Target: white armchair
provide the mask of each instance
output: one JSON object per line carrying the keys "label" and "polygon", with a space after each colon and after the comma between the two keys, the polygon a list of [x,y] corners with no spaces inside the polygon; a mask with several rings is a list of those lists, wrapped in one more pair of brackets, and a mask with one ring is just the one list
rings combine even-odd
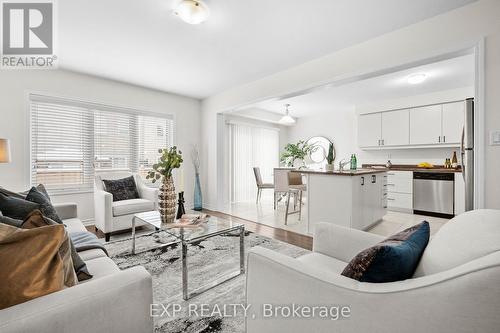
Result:
{"label": "white armchair", "polygon": [[[157,209],[157,189],[146,186],[140,176],[127,172],[107,172],[96,175],[94,183],[94,199],[95,221],[95,226],[105,234],[106,241],[109,241],[111,233],[115,231],[131,229],[133,216],[138,213],[150,211]],[[133,175],[134,177],[140,198],[113,202],[112,194],[105,191],[105,188],[102,180],[114,180],[128,177]],[[144,224],[137,220],[136,226],[140,226]]]}
{"label": "white armchair", "polygon": [[[379,284],[359,282],[340,275],[345,266],[358,252],[379,242],[383,237],[356,230],[343,228],[327,223],[317,223],[314,238],[313,252],[296,259],[262,248],[255,248],[249,252],[248,261],[246,297],[256,318],[249,316],[246,320],[246,332],[403,332],[498,332],[500,321],[498,310],[500,306],[500,289],[497,284],[500,279],[500,211],[488,210],[476,210],[456,217],[442,227],[431,240],[424,253],[413,278],[403,281]],[[346,306],[350,307],[350,317],[334,321],[320,317],[306,318],[275,316],[266,318],[262,311],[265,304],[279,305]]]}

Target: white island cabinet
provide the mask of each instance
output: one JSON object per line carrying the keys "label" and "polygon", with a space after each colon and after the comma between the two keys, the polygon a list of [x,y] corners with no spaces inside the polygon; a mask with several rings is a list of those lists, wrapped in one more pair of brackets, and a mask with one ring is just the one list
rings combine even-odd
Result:
{"label": "white island cabinet", "polygon": [[327,222],[364,231],[381,220],[386,213],[387,202],[386,191],[387,174],[385,171],[371,170],[343,171],[345,172],[333,171],[335,172],[301,170],[297,171],[307,176],[307,211],[308,233],[313,233],[315,224],[319,222]]}

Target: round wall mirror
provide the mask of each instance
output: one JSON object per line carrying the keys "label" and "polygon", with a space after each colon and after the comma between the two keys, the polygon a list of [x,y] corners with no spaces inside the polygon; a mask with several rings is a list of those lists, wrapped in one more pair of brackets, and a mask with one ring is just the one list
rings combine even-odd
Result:
{"label": "round wall mirror", "polygon": [[[305,162],[307,167],[310,169],[314,169],[318,170],[325,169],[325,165],[327,164],[326,158],[328,154],[329,147],[332,142],[331,140],[325,137],[321,136],[316,136],[307,140],[307,144],[314,146]],[[334,156],[335,161],[335,147],[333,152]]]}

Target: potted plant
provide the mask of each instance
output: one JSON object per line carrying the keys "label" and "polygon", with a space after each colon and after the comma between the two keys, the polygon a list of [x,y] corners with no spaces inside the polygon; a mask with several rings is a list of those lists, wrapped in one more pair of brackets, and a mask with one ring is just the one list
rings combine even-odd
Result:
{"label": "potted plant", "polygon": [[288,167],[292,167],[296,166],[297,161],[301,162],[301,167],[303,166],[303,162],[305,157],[310,153],[314,146],[310,145],[305,142],[301,140],[294,144],[290,143],[285,146],[284,151],[281,155],[280,162],[284,164]]}
{"label": "potted plant", "polygon": [[325,170],[328,171],[334,171],[334,148],[333,143],[330,143],[329,145],[329,149],[327,157],[326,156],[327,163],[325,167]]}
{"label": "potted plant", "polygon": [[176,196],[172,173],[173,170],[180,167],[183,161],[181,150],[177,151],[177,147],[174,146],[169,149],[159,149],[160,157],[159,162],[153,165],[153,170],[148,172],[146,179],[151,179],[153,183],[159,180],[162,182],[159,188],[158,197],[159,198],[158,202],[161,219],[163,223],[171,223],[175,221],[176,203]]}

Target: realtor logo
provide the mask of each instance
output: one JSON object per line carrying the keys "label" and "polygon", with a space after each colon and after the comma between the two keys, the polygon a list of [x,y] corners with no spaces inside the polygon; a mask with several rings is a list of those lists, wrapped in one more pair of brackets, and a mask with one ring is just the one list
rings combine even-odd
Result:
{"label": "realtor logo", "polygon": [[2,68],[49,68],[54,67],[54,63],[57,58],[54,54],[54,5],[52,1],[38,2],[29,3],[12,1],[4,1],[2,4],[2,57],[1,62]]}

